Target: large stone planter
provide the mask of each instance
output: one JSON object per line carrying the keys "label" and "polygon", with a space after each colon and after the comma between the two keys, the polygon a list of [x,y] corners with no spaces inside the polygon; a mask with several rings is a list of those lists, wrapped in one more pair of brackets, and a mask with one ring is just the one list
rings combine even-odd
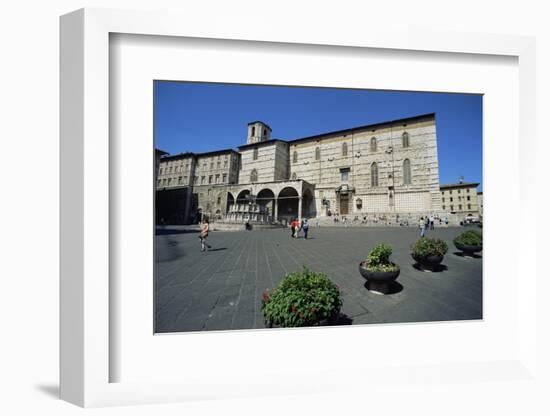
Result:
{"label": "large stone planter", "polygon": [[482,246],[465,245],[455,241],[453,241],[454,244],[457,249],[463,252],[463,255],[467,257],[474,257],[476,253],[482,251]]}
{"label": "large stone planter", "polygon": [[386,294],[390,292],[390,287],[392,283],[396,280],[400,273],[400,269],[394,271],[384,272],[374,271],[370,271],[364,266],[364,262],[359,264],[359,270],[361,275],[366,279],[369,291],[381,294]]}
{"label": "large stone planter", "polygon": [[422,271],[431,272],[438,270],[440,265],[443,260],[444,256],[442,255],[432,255],[425,257],[419,257],[411,254],[413,258],[419,265]]}

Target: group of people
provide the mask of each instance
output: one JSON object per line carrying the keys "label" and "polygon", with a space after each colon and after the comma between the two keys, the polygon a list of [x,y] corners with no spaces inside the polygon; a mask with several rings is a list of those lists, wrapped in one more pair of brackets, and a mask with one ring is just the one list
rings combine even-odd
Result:
{"label": "group of people", "polygon": [[[304,239],[308,239],[309,223],[307,219],[301,221],[297,218],[293,218],[290,223],[291,233],[292,238],[298,238],[301,230],[304,232]],[[442,223],[442,219],[433,215],[424,217],[420,217],[419,222],[420,234],[421,238],[425,236],[427,230],[435,230],[435,220],[439,221],[440,226]],[[201,247],[201,253],[213,248],[206,242],[209,234],[209,220],[207,216],[204,216],[201,224],[201,230],[199,236]],[[252,228],[248,222],[245,227],[248,231]],[[347,225],[347,220],[344,216],[343,221],[344,225]],[[444,221],[445,225],[448,225],[448,220],[445,216]],[[363,220],[366,221],[366,216]]]}
{"label": "group of people", "polygon": [[[207,216],[204,216],[201,222],[201,229],[198,237],[200,241],[201,247],[201,252],[206,252],[213,247],[207,243],[207,239],[210,231],[209,220]],[[298,238],[300,229],[304,234],[304,239],[308,239],[309,223],[307,218],[300,222],[298,218],[293,218],[289,225],[290,225],[292,232],[292,238]],[[249,230],[253,227],[247,222],[245,225],[245,229]]]}
{"label": "group of people", "polygon": [[438,221],[440,226],[444,220],[445,225],[448,225],[448,219],[446,216],[443,221],[439,216],[430,215],[425,217],[420,217],[419,222],[420,234],[421,238],[425,236],[427,230],[434,230],[435,228],[435,221]]}
{"label": "group of people", "polygon": [[297,218],[293,218],[290,223],[291,233],[292,238],[298,238],[300,229],[301,230],[303,230],[304,234],[304,239],[307,239],[308,237],[309,224],[307,219],[305,219],[300,223],[299,219]]}

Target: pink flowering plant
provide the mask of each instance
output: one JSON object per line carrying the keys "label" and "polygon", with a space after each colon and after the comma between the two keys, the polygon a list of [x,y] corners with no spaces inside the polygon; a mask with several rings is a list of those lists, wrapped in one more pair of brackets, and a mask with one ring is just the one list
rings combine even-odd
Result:
{"label": "pink flowering plant", "polygon": [[262,296],[262,311],[265,319],[266,325],[284,327],[301,327],[318,325],[321,321],[333,318],[338,314],[342,305],[341,293],[338,287],[324,273],[316,273],[305,267],[301,271],[287,274],[272,293],[264,292]]}

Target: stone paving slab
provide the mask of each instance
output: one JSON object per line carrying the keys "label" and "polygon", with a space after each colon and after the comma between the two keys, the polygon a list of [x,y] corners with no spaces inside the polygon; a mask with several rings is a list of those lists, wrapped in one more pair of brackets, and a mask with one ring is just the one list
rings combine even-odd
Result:
{"label": "stone paving slab", "polygon": [[[411,227],[354,227],[344,228],[330,227],[310,228],[310,239],[292,239],[287,229],[271,229],[250,231],[212,232],[208,238],[213,250],[201,253],[196,231],[166,227],[156,238],[155,315],[156,332],[174,332],[265,328],[261,307],[261,296],[264,291],[273,289],[287,273],[299,270],[304,266],[323,272],[340,287],[343,294],[342,312],[351,324],[416,322],[482,319],[482,258],[470,259],[457,255],[451,240],[465,228],[439,228],[428,232],[428,236],[442,238],[449,244],[449,250],[443,262],[445,269],[437,273],[427,273],[416,269],[409,253],[409,245],[419,238],[418,229]],[[393,248],[392,260],[400,265],[401,271],[395,293],[383,296],[368,291],[357,267],[375,244],[388,242]]]}

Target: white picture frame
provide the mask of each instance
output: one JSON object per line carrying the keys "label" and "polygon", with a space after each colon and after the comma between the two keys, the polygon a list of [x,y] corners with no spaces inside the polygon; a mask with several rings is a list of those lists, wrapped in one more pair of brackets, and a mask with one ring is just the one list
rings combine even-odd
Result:
{"label": "white picture frame", "polygon": [[[535,144],[535,43],[534,38],[500,35],[407,31],[389,26],[364,28],[329,34],[312,24],[299,28],[286,28],[283,32],[275,25],[266,25],[260,30],[253,28],[235,34],[233,23],[218,21],[216,25],[205,25],[200,20],[177,14],[97,9],[83,9],[61,17],[61,385],[60,398],[84,407],[181,401],[219,397],[249,397],[258,395],[330,392],[353,389],[355,379],[374,387],[398,378],[405,388],[420,383],[429,386],[435,382],[526,381],[537,382],[536,290],[537,277],[536,262],[525,249],[536,241],[536,229],[527,225],[529,208],[536,195],[529,177],[534,163],[529,157]],[[512,190],[518,201],[516,225],[522,229],[518,243],[521,248],[508,271],[512,282],[517,283],[518,264],[522,263],[522,284],[517,286],[514,313],[517,321],[512,338],[518,345],[493,361],[484,359],[458,362],[444,361],[437,364],[420,361],[413,367],[389,367],[336,365],[316,372],[307,367],[297,367],[290,383],[288,371],[275,372],[266,370],[262,381],[241,379],[236,383],[230,374],[221,374],[217,380],[195,373],[187,378],[152,377],[147,381],[113,381],[112,369],[121,358],[112,346],[112,338],[116,338],[118,328],[111,320],[114,309],[112,293],[117,291],[109,277],[113,270],[113,259],[110,250],[110,228],[113,224],[110,190],[113,168],[110,158],[110,34],[118,34],[209,39],[242,42],[268,42],[280,45],[329,45],[333,51],[350,48],[437,53],[441,55],[462,54],[474,58],[482,55],[505,56],[517,59],[519,94],[517,141],[521,140],[522,146],[518,146],[518,187]],[[277,336],[291,343],[297,331],[279,331]],[[342,336],[342,333],[316,333],[309,331],[307,337]],[[327,384],[319,381],[322,375],[339,381]],[[254,343],[259,337],[250,334],[248,341]],[[175,342],[164,336],[163,344]],[[207,337],[217,337],[230,335],[218,333]],[[243,340],[235,338],[232,342],[238,345]],[[405,326],[400,331],[412,331]],[[245,363],[250,369],[255,363]]]}

